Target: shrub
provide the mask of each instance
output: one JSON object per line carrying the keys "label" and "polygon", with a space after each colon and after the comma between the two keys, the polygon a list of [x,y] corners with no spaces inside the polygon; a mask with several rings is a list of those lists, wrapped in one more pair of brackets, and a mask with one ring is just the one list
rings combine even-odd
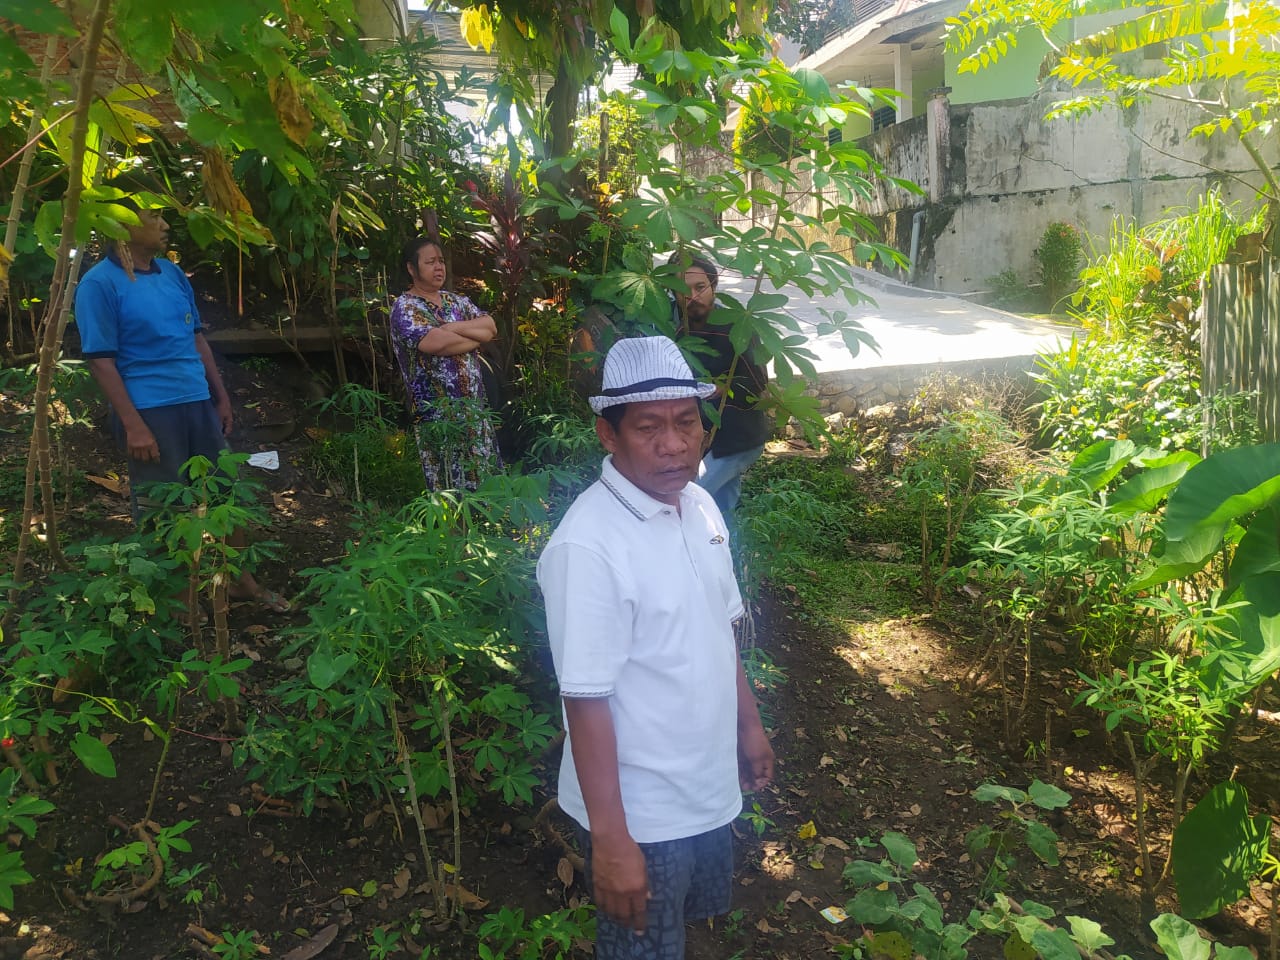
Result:
{"label": "shrub", "polygon": [[[1136,336],[1114,341],[1093,335],[1084,340],[1074,339],[1066,350],[1038,358],[1035,379],[1046,393],[1039,405],[1041,438],[1063,451],[1078,451],[1101,439],[1129,439],[1139,445],[1171,450],[1188,449],[1199,451],[1204,437],[1204,404],[1200,398],[1198,364],[1156,339]],[[1210,400],[1225,431],[1209,438],[1211,449],[1221,449],[1256,441],[1256,420],[1247,413],[1247,394]]]}
{"label": "shrub", "polygon": [[1072,315],[1101,339],[1116,339],[1131,331],[1141,332],[1188,356],[1199,356],[1197,309],[1201,301],[1200,282],[1211,266],[1223,262],[1239,237],[1261,230],[1261,209],[1245,219],[1234,206],[1226,205],[1215,190],[1201,198],[1195,210],[1139,228],[1119,217],[1114,221],[1103,250],[1093,249],[1089,264],[1080,272],[1080,286],[1072,298]]}
{"label": "shrub", "polygon": [[1075,281],[1082,257],[1082,245],[1079,233],[1072,225],[1062,222],[1053,222],[1045,229],[1035,253],[1039,265],[1040,275],[1046,289],[1050,309],[1056,307],[1071,284]]}

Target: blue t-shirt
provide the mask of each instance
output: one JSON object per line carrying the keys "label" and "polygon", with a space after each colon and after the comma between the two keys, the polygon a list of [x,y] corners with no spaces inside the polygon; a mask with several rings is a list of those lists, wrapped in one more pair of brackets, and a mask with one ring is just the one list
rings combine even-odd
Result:
{"label": "blue t-shirt", "polygon": [[148,271],[136,270],[132,281],[117,262],[106,258],[89,270],[78,284],[75,300],[75,318],[80,334],[84,358],[113,357],[132,403],[138,410],[208,399],[210,394],[204,366],[196,347],[195,334],[202,329],[193,291],[183,271],[166,259],[156,258]]}

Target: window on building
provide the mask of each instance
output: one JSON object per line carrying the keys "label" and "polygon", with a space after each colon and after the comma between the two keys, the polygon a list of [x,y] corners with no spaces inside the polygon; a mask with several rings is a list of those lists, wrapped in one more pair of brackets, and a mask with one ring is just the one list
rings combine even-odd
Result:
{"label": "window on building", "polygon": [[872,127],[873,131],[877,131],[883,128],[893,125],[896,121],[896,107],[892,106],[885,106],[875,110],[872,115]]}
{"label": "window on building", "polygon": [[843,138],[842,128],[838,127],[834,127],[828,131],[827,138],[829,146],[833,146],[842,142]]}

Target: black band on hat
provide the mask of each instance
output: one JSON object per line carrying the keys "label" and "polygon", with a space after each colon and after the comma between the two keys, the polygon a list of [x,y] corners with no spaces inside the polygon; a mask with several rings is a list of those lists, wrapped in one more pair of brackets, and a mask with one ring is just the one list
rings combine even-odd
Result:
{"label": "black band on hat", "polygon": [[690,379],[662,378],[655,378],[626,386],[601,390],[602,396],[617,397],[646,392],[661,387],[672,387],[697,388],[703,385],[697,381]]}

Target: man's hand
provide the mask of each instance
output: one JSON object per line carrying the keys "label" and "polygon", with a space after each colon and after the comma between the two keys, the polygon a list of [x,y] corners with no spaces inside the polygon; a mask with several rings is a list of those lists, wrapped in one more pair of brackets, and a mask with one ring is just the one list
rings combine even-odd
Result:
{"label": "man's hand", "polygon": [[755,724],[749,724],[746,729],[739,731],[738,753],[740,786],[746,793],[763,789],[774,777],[775,758],[773,749],[758,719]]}
{"label": "man's hand", "polygon": [[222,399],[216,402],[216,409],[224,436],[230,436],[234,423],[234,418],[231,403],[229,397],[225,396]]}
{"label": "man's hand", "polygon": [[134,427],[126,427],[126,443],[128,455],[131,459],[143,462],[158,462],[160,458],[160,453],[157,442],[152,432],[144,422],[140,422]]}
{"label": "man's hand", "polygon": [[599,910],[616,922],[639,934],[644,933],[649,895],[645,858],[637,843],[629,835],[612,841],[592,834],[592,846],[593,898]]}

